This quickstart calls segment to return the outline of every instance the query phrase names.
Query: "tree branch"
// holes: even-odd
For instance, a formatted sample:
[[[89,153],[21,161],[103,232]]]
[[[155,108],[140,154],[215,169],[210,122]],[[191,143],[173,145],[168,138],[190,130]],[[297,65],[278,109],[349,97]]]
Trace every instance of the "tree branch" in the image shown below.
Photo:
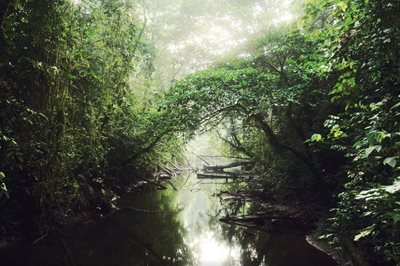
[[[258,125],[264,133],[272,147],[277,149],[276,150],[278,151],[283,149],[288,151],[292,153],[297,159],[306,165],[314,176],[319,176],[318,171],[310,158],[301,152],[295,149],[280,142],[275,134],[272,129],[264,119],[262,115],[261,114],[257,114],[252,116],[253,119]]]
[[[219,138],[228,144],[233,148],[242,153],[250,157],[252,157],[252,155],[246,148],[239,144],[235,144],[235,143],[223,137],[218,130],[216,131]]]
[[[145,153],[150,152],[163,137],[169,133],[171,133],[170,132],[169,128],[168,130],[165,130],[152,141],[145,147],[141,149],[140,150],[129,157],[120,164],[125,165],[130,162],[136,159],[141,155]]]

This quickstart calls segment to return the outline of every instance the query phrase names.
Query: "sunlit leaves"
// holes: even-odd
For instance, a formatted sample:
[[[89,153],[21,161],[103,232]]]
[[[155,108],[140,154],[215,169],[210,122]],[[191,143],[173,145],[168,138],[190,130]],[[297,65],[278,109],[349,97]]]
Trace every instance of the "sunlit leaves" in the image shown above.
[[[4,197],[9,198],[8,190],[6,184],[5,185],[6,181],[6,177],[4,173],[0,171],[0,199],[1,201]]]
[[[390,136],[391,135],[384,131],[382,131],[374,130],[367,133],[367,138],[368,144],[373,145],[382,143],[382,142],[385,138],[390,137]]]
[[[385,158],[385,160],[383,162],[384,165],[387,165],[393,168],[396,167],[397,161],[400,158],[397,156],[393,156],[395,157],[389,157]]]
[[[310,139],[310,141],[317,142],[323,141],[322,135],[320,134],[313,134]]]
[[[375,225],[371,225],[371,226],[361,229],[354,237],[354,241],[358,241],[362,238],[370,235],[373,231],[375,227]]]
[[[376,256],[380,253],[381,261],[386,260],[393,264],[398,263],[399,253],[393,250],[398,243],[398,231],[394,225],[398,220],[392,214],[398,211],[398,193],[396,179],[399,173],[398,160],[400,139],[398,135],[399,131],[398,100],[399,68],[397,63],[399,59],[399,37],[398,2],[389,0],[385,1],[367,1],[327,0],[308,7],[309,14],[306,21],[314,20],[310,31],[316,36],[323,36],[325,40],[320,47],[327,62],[321,69],[336,82],[331,88],[330,93],[333,102],[345,106],[339,113],[325,121],[325,126],[330,130],[327,141],[331,143],[331,148],[340,151],[344,151],[351,162],[344,165],[347,169],[347,182],[344,186],[344,192],[340,194],[339,208],[335,209],[332,226],[344,235],[352,233],[357,241],[367,241],[373,238],[375,243],[370,242],[365,247]],[[370,224],[374,224],[373,231]]]
[[[371,201],[375,200],[386,199],[388,198],[390,194],[394,194],[400,191],[400,179],[398,178],[390,185],[380,186],[380,187],[362,191],[358,194],[355,197],[356,200],[362,200]]]
[[[376,146],[371,146],[365,149],[365,155],[368,157],[373,151],[380,152],[382,148],[382,146],[378,145],[374,145]]]

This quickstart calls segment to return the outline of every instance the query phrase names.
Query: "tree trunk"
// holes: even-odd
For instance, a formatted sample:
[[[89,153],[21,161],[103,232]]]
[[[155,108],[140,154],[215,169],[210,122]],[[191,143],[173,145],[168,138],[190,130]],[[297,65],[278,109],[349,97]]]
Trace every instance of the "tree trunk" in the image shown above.
[[[276,135],[275,134],[272,129],[264,119],[264,118],[261,114],[257,114],[253,116],[253,120],[257,123],[260,128],[264,133],[268,141],[273,148],[278,152],[284,150],[288,151],[294,155],[297,159],[306,165],[314,176],[317,177],[319,176],[319,172],[309,157],[306,152],[302,152],[298,151],[295,149],[280,142]]]

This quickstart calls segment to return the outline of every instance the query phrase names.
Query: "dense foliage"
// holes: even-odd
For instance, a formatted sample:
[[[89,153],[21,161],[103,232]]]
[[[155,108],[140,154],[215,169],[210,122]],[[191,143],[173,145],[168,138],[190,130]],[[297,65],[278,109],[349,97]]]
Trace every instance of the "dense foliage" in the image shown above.
[[[32,225],[45,232],[49,225],[62,222],[73,212],[89,208],[107,209],[107,203],[113,196],[111,191],[119,191],[121,186],[128,184],[139,168],[146,168],[151,162],[156,163],[169,155],[164,152],[168,146],[155,146],[161,139],[157,133],[153,138],[149,133],[154,131],[154,120],[157,114],[152,106],[142,107],[140,100],[134,97],[133,78],[148,77],[152,62],[152,47],[143,38],[144,25],[136,19],[135,7],[122,1],[84,1],[75,6],[69,1],[6,1],[1,20],[2,28],[0,74],[1,101],[0,124],[0,203],[1,231],[8,234],[12,228],[25,228],[30,231]],[[158,152],[149,153],[154,147]]]
[[[320,55],[316,49],[316,41],[298,31],[274,32],[256,42],[245,52],[251,55],[248,59],[236,60],[218,65],[214,68],[195,74],[177,83],[166,96],[165,106],[171,116],[176,116],[186,131],[205,130],[218,124],[222,124],[222,134],[225,141],[230,144],[231,148],[260,162],[264,168],[269,170],[264,172],[265,178],[261,183],[271,178],[285,186],[301,186],[304,190],[316,195],[315,189],[321,189],[320,196],[327,193],[327,180],[321,180],[322,172],[333,171],[337,166],[323,163],[327,160],[334,161],[342,160],[337,153],[312,152],[311,147],[305,143],[312,134],[323,130],[323,121],[330,113],[335,112],[336,104],[330,107],[329,86],[332,82],[313,70]],[[306,182],[298,182],[304,177]],[[326,87],[320,87],[322,83]]]
[[[1,234],[33,224],[45,232],[50,224],[63,222],[71,213],[90,207],[107,208],[107,201],[140,170],[173,158],[181,141],[190,138],[198,132],[216,129],[219,135],[229,146],[230,152],[251,158],[256,164],[261,176],[248,184],[248,189],[265,194],[279,194],[279,200],[310,205],[316,202],[326,210],[320,224],[321,236],[344,251],[352,264],[394,265],[400,263],[400,198],[400,144],[400,79],[400,2],[396,0],[310,0],[305,3],[303,17],[291,25],[270,28],[266,33],[207,69],[190,75],[178,81],[173,79],[182,76],[181,69],[191,72],[210,63],[197,52],[190,56],[173,58],[174,51],[181,49],[178,43],[162,49],[169,49],[169,56],[156,63],[155,45],[145,38],[144,29],[147,19],[145,14],[138,15],[137,6],[121,0],[81,1],[75,5],[66,0],[49,1],[17,0],[0,3],[0,146],[0,212]],[[193,16],[182,16],[183,25],[192,20],[201,21],[204,17],[195,15],[202,1],[181,2],[181,12],[186,11]],[[158,10],[152,10],[150,24],[163,24],[162,18],[173,19],[169,11],[159,14]],[[231,13],[237,15],[244,6],[249,15],[257,15],[245,1],[238,1],[238,6],[230,6]],[[154,33],[153,38],[168,39],[175,30],[165,26],[165,32]],[[162,91],[172,83],[159,106],[151,101],[161,97],[153,91]],[[189,40],[182,49],[192,51],[194,43]],[[153,75],[154,65],[165,70]],[[229,1],[221,1],[218,5],[226,5]]]
[[[190,76],[176,83],[167,95],[165,107],[173,118],[182,121],[183,130],[190,131],[203,130],[219,124],[222,138],[237,152],[249,156],[262,164],[265,170],[255,189],[259,189],[261,184],[266,194],[273,188],[295,187],[291,194],[302,190],[301,196],[316,201],[322,201],[333,207],[321,230],[326,232],[322,236],[350,253],[351,260],[357,264],[364,264],[365,258],[375,264],[399,264],[399,183],[399,85],[399,51],[400,21],[398,17],[400,6],[398,1],[331,1],[312,1],[305,5],[305,16],[291,28],[272,31],[256,41],[234,59],[230,59],[207,70]]]
[[[329,75],[333,72],[339,73],[337,81],[330,93],[333,100],[347,105],[337,116],[326,121],[326,125],[330,130],[329,142],[332,149],[343,151],[350,161],[343,166],[347,176],[343,192],[339,194],[339,203],[330,220],[332,228],[336,236],[333,240],[340,241],[349,236],[369,253],[375,255],[368,258],[376,264],[381,264],[385,261],[390,264],[399,264],[400,250],[399,206],[400,176],[398,162],[400,153],[399,94],[400,55],[399,51],[400,21],[398,17],[400,9],[400,1],[344,1],[336,3],[328,1],[319,7],[325,10],[333,9],[330,20],[335,22],[332,26],[324,27],[326,31],[324,38],[330,41],[324,43],[329,59]],[[337,137],[331,132],[344,132]]]

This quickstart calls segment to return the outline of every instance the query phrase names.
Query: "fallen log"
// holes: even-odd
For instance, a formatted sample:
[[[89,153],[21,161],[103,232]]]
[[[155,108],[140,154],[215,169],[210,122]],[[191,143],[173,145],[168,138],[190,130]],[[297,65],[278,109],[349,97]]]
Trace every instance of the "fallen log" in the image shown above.
[[[197,176],[198,179],[233,179],[246,178],[247,176],[236,174],[234,173],[224,172],[222,173],[198,173]]]
[[[342,254],[327,242],[323,240],[318,239],[310,235],[306,235],[306,241],[311,245],[321,251],[328,255],[338,263],[338,265],[345,265],[346,261],[343,254]]]
[[[211,172],[224,172],[224,169],[236,167],[240,166],[244,166],[253,164],[253,162],[251,161],[236,161],[238,162],[233,162],[226,165],[222,165],[208,166],[210,165],[203,166],[204,171]]]
[[[230,192],[226,191],[221,191],[215,194],[215,195],[223,200],[236,199],[245,199],[252,200],[256,201],[259,197],[260,198],[259,196],[249,192],[243,191],[239,191],[235,193]]]
[[[137,178],[147,182],[148,183],[155,186],[160,189],[167,189],[167,187],[161,184],[146,178],[138,176]]]
[[[234,159],[247,160],[247,161],[251,159],[248,157],[227,156],[222,156],[206,155],[199,155],[200,157],[211,158],[221,158]]]
[[[272,214],[268,215],[256,215],[236,216],[220,218],[220,221],[224,222],[229,221],[239,222],[244,223],[248,223],[248,222],[257,224],[264,223],[268,220],[281,220],[294,219],[296,218],[292,216],[295,214],[279,214],[277,215]]]

